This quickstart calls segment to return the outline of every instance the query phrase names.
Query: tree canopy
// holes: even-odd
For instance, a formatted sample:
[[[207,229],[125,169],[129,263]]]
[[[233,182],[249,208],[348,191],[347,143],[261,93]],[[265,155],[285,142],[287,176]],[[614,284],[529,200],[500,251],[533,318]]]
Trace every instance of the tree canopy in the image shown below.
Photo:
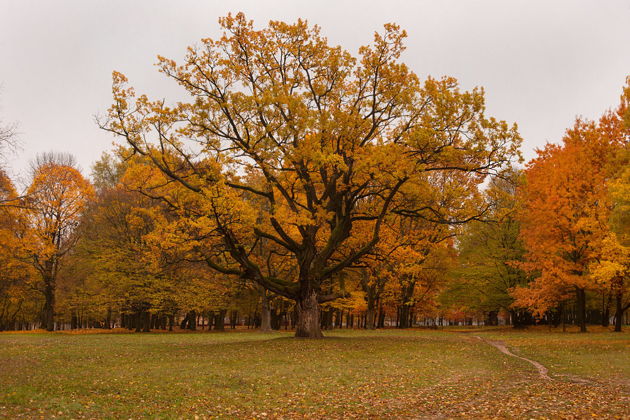
[[[296,301],[299,309],[297,336],[319,336],[319,304],[344,296],[344,290],[324,294],[325,285],[345,270],[352,267],[378,243],[385,219],[392,213],[447,224],[465,223],[485,214],[477,187],[489,176],[499,175],[517,158],[520,139],[515,126],[485,115],[483,89],[461,92],[453,78],[420,80],[400,59],[406,34],[395,24],[386,24],[384,32],[375,34],[372,44],[361,47],[356,57],[338,46],[330,46],[317,27],[299,19],[295,24],[273,21],[259,30],[241,14],[220,19],[224,34],[219,40],[203,39],[200,47],[189,47],[183,65],[160,56],[159,69],[186,90],[191,100],[172,104],[136,95],[124,75],[114,71],[114,102],[102,127],[124,138],[132,153],[145,157],[148,165],[164,174],[141,186],[175,207],[183,207],[191,194],[204,208],[203,219],[218,241],[199,250],[213,269],[251,280],[276,293]],[[251,249],[259,240],[265,240],[280,253],[288,254],[295,269],[294,277],[277,278],[268,274],[252,256]],[[360,227],[368,232],[358,246],[348,247],[348,241]],[[442,183],[445,202],[434,200],[432,185]]]

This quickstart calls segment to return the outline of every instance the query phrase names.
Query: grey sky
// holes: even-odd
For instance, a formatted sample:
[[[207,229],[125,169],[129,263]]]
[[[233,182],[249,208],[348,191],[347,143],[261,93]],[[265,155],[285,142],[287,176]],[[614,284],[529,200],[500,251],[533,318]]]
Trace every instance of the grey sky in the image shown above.
[[[66,151],[74,153],[86,173],[102,151],[111,149],[113,137],[97,128],[93,116],[104,112],[111,101],[111,71],[115,69],[126,74],[137,91],[160,97],[177,97],[178,89],[155,70],[156,54],[180,60],[186,47],[204,37],[219,36],[217,18],[231,12],[242,11],[260,27],[270,19],[292,21],[300,17],[320,26],[331,43],[340,45],[354,53],[360,45],[368,43],[385,22],[396,22],[409,32],[404,60],[420,77],[454,75],[466,90],[478,85],[486,88],[488,114],[517,123],[524,140],[523,151],[527,160],[534,156],[534,149],[547,141],[558,142],[577,115],[595,119],[605,110],[617,104],[626,75],[630,74],[630,0],[558,1],[461,0],[457,1],[350,1],[346,0],[292,1],[59,1],[0,0],[0,120],[18,122],[23,148],[10,164],[14,175],[22,173],[36,153],[49,150]]]

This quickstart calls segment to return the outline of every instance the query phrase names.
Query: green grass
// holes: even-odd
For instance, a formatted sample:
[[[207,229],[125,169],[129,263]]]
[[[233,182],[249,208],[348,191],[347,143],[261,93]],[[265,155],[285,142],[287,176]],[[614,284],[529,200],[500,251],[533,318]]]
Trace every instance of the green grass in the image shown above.
[[[581,334],[576,332],[564,333],[556,331],[549,331],[543,328],[533,331],[506,330],[498,332],[483,332],[477,335],[493,340],[501,340],[519,355],[536,360],[544,365],[559,379],[564,376],[604,383],[611,382],[629,385],[630,377],[630,333],[616,333],[598,328],[596,333]]]
[[[341,331],[328,332],[325,340],[294,339],[287,333],[260,334],[255,332],[171,334],[0,334],[0,417],[53,418],[261,418],[470,417],[481,418],[504,417],[554,417],[629,416],[630,335],[625,333],[554,334],[545,332],[480,331],[469,334],[445,331],[399,330],[369,331]],[[501,353],[475,336],[504,341],[516,353],[541,362],[549,368],[553,381],[543,381],[528,363]]]

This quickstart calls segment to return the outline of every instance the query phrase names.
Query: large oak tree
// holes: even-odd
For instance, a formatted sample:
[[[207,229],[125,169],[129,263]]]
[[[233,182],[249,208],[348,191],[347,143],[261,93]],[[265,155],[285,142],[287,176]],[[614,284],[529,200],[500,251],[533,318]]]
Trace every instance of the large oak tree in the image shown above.
[[[373,44],[359,48],[358,57],[328,42],[317,27],[300,20],[293,24],[275,21],[258,30],[241,14],[220,19],[224,34],[219,40],[203,39],[198,47],[190,47],[182,65],[160,56],[159,69],[186,91],[191,100],[168,105],[164,100],[152,101],[143,95],[137,97],[124,76],[114,71],[113,104],[102,127],[124,138],[135,154],[142,155],[170,181],[207,203],[207,221],[219,238],[223,253],[206,259],[214,269],[253,281],[277,294],[295,300],[298,312],[296,337],[320,337],[319,304],[344,296],[343,290],[327,294],[322,287],[365,256],[378,242],[385,216],[392,213],[446,223],[457,223],[478,218],[482,211],[474,194],[462,202],[456,217],[428,201],[425,206],[417,198],[436,173],[446,177],[458,173],[461,187],[473,191],[490,175],[498,174],[517,156],[520,139],[515,127],[485,116],[483,89],[461,92],[453,78],[429,79],[424,83],[400,60],[405,32],[388,23],[383,34],[375,34]],[[291,258],[296,268],[294,276],[280,278],[270,275],[254,258],[253,245],[264,238]],[[359,223],[370,223],[370,232],[361,246],[348,251],[345,245]],[[254,195],[266,203],[253,209]],[[170,205],[179,206],[175,196],[169,196]]]

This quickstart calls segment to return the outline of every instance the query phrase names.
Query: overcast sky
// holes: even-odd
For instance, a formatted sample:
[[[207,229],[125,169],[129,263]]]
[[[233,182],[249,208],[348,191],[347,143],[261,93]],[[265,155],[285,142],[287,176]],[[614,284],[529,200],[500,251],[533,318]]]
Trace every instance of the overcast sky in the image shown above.
[[[126,1],[54,1],[0,0],[0,121],[18,122],[22,149],[10,163],[14,176],[22,173],[36,153],[51,150],[72,152],[86,173],[103,151],[111,149],[113,137],[97,128],[93,116],[105,112],[111,101],[111,71],[115,69],[126,74],[137,91],[167,98],[177,96],[177,88],[156,71],[154,64],[158,54],[178,60],[182,58],[186,47],[205,37],[218,37],[217,19],[229,12],[242,11],[260,27],[271,19],[293,21],[300,17],[319,25],[331,44],[339,44],[355,54],[360,45],[368,43],[385,22],[396,22],[408,31],[407,48],[403,59],[420,77],[449,75],[457,78],[465,89],[482,85],[486,90],[488,114],[517,124],[524,139],[523,152],[527,160],[534,156],[534,149],[548,142],[558,142],[577,115],[593,119],[618,103],[625,76],[630,74],[630,0],[556,1],[461,0],[457,1],[367,1],[329,0],[307,1]]]

